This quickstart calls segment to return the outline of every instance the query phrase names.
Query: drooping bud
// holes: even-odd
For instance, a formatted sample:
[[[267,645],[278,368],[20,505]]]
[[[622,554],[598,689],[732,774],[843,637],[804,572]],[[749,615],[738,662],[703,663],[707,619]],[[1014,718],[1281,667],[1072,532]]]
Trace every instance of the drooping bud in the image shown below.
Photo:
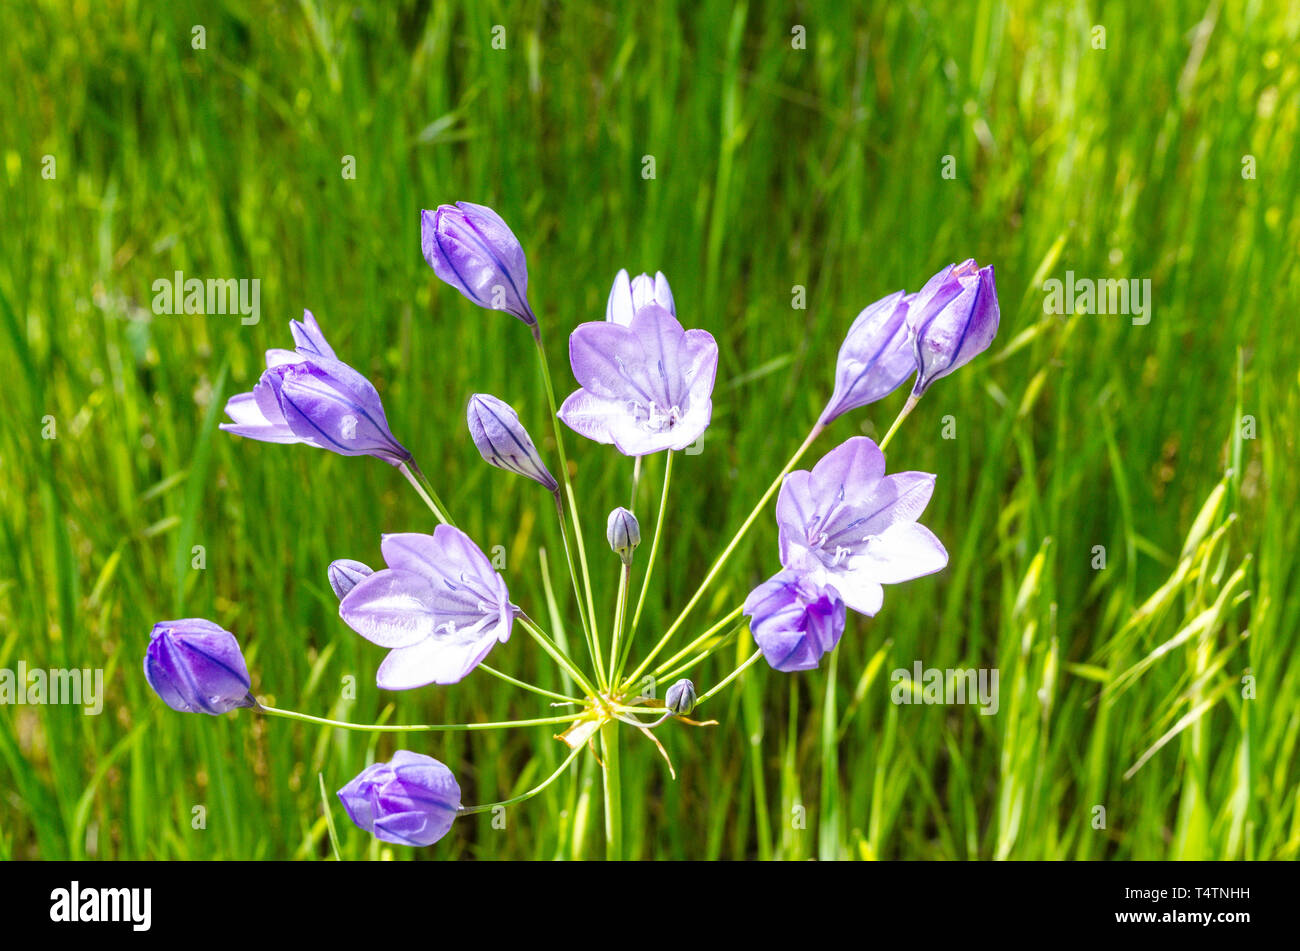
[[[966,364],[989,346],[997,333],[1000,315],[992,265],[982,268],[971,258],[958,265],[951,265],[938,273],[918,292],[907,299],[907,323],[912,340],[918,374],[911,395],[919,398],[933,382]]]
[[[496,212],[487,207],[466,202],[458,202],[454,205],[442,205],[435,211],[423,210],[421,214],[422,247],[423,255],[438,277],[481,307],[508,312],[531,326],[537,323],[526,298],[527,270],[524,251],[511,230]]]
[[[697,696],[693,682],[689,679],[683,678],[674,683],[668,690],[665,699],[665,706],[668,711],[677,716],[685,716],[693,710],[696,704]]]
[[[258,706],[250,691],[250,677],[238,643],[233,635],[212,622],[202,619],[190,618],[160,622],[154,626],[144,660],[144,673],[151,687],[168,706],[179,712],[197,712],[219,715],[235,708]]]
[[[502,400],[488,394],[474,394],[469,401],[467,409],[467,423],[472,438],[483,459],[492,465],[524,476],[538,482],[551,492],[555,492],[558,484],[543,462],[531,438],[520,422],[517,412]]]
[[[362,580],[374,573],[372,569],[361,562],[349,559],[337,559],[328,566],[328,577],[330,585],[337,597],[341,600]]]
[[[625,566],[630,566],[634,552],[640,543],[639,523],[631,511],[621,506],[610,512],[607,523],[607,540],[612,550],[619,555]]]

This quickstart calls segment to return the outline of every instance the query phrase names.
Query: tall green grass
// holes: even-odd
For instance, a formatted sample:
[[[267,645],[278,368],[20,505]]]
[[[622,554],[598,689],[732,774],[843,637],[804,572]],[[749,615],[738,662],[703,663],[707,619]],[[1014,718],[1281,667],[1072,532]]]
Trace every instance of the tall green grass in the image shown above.
[[[439,285],[419,254],[418,210],[461,198],[491,204],[510,222],[529,253],[530,291],[563,390],[567,331],[600,316],[616,269],[666,271],[684,323],[712,331],[722,348],[713,422],[700,454],[677,459],[670,524],[641,636],[663,629],[825,402],[841,336],[862,305],[969,255],[996,265],[1003,329],[986,356],[933,388],[890,446],[891,465],[939,474],[927,521],[952,553],[945,572],[890,591],[877,619],[852,618],[837,655],[818,672],[790,677],[759,666],[707,710],[720,726],[659,730],[679,776],[673,782],[652,744],[629,734],[622,751],[627,852],[638,858],[1293,858],[1300,847],[1297,456],[1300,163],[1296,13],[1261,2],[1129,4],[423,3],[6,4],[0,12],[2,228],[0,232],[0,666],[104,667],[108,690],[102,716],[60,706],[0,708],[0,858],[330,858],[329,807],[341,857],[546,858],[602,855],[600,774],[592,758],[495,829],[490,815],[466,818],[438,846],[414,853],[378,845],[346,821],[331,791],[404,742],[451,765],[471,803],[507,799],[549,775],[564,751],[547,730],[397,740],[318,730],[241,713],[216,719],[170,713],[148,690],[139,667],[151,624],[166,617],[209,616],[241,638],[259,695],[279,705],[347,719],[428,722],[546,715],[539,699],[483,676],[397,696],[377,691],[372,673],[383,655],[340,622],[324,569],[337,556],[378,563],[381,532],[432,529],[432,518],[393,470],[376,461],[238,440],[215,430],[225,399],[255,382],[265,349],[288,343],[286,320],[311,307],[339,353],[378,384],[392,425],[474,538],[505,550],[512,598],[581,641],[554,519],[537,487],[483,466],[463,427],[467,395],[487,390],[513,403],[553,459],[528,331]],[[604,513],[627,500],[632,463],[600,446],[570,444],[607,629],[618,572],[601,539]],[[153,315],[151,283],[178,270],[192,277],[259,277],[263,319]],[[1044,315],[1042,282],[1065,274],[1152,279],[1153,319]],[[1000,711],[891,703],[891,671],[925,666],[998,668]],[[699,631],[777,568],[774,523],[766,516],[686,633]],[[504,671],[557,688],[561,683],[522,632],[491,656]],[[902,394],[836,422],[816,453],[858,433],[883,434]],[[710,658],[696,680],[708,686],[744,656],[746,642]],[[647,459],[637,507],[647,524],[664,459]],[[538,548],[552,571],[555,611],[547,610]]]

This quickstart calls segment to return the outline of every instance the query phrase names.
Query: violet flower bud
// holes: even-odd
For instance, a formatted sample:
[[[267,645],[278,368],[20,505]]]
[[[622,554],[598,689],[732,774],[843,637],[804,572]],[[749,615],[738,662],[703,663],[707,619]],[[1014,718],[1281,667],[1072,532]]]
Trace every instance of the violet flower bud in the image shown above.
[[[296,345],[295,351],[271,350],[266,353],[267,367],[252,392],[231,397],[224,409],[233,422],[220,424],[222,430],[256,440],[283,443],[304,443],[346,456],[373,455],[397,467],[411,460],[411,455],[390,432],[379,396],[373,384],[353,368],[338,360],[310,312],[305,310],[303,322],[290,322]]]
[[[835,390],[822,414],[821,423],[825,425],[844,413],[880,400],[901,385],[914,371],[916,367],[906,323],[907,305],[900,290],[867,306],[856,318],[843,341],[837,360]]]
[[[330,585],[337,597],[341,600],[362,580],[374,573],[370,567],[361,562],[349,559],[337,559],[328,566],[328,577]]]
[[[980,268],[972,258],[958,265],[951,265],[938,273],[918,292],[907,299],[908,306],[906,320],[913,343],[915,363],[919,371],[912,393],[918,399],[934,381],[954,371],[988,348],[997,333],[1000,315],[992,265]]]
[[[473,394],[467,406],[467,421],[472,440],[485,461],[492,465],[524,476],[537,482],[551,492],[556,492],[558,484],[543,462],[531,438],[519,420],[517,412],[502,400],[487,394]]]
[[[668,690],[665,699],[665,706],[667,710],[676,716],[686,716],[693,710],[696,704],[697,696],[693,682],[689,679],[683,678],[674,683]]]
[[[181,712],[201,712],[218,716],[234,708],[258,706],[250,691],[251,682],[246,664],[235,637],[214,623],[203,619],[190,618],[160,622],[154,626],[144,660],[144,673],[151,687],[171,709]]]
[[[461,791],[450,769],[433,757],[399,749],[389,763],[373,763],[337,792],[352,823],[383,841],[408,846],[429,846],[445,836],[461,808]]]
[[[424,257],[440,279],[481,307],[509,312],[530,326],[537,323],[526,298],[527,274],[525,254],[518,240],[500,216],[490,208],[466,202],[458,202],[454,205],[440,205],[436,211],[423,210],[421,214],[422,248]]]
[[[634,551],[639,545],[641,540],[638,520],[630,510],[619,506],[609,513],[607,521],[607,540],[611,549],[619,556],[625,566],[631,566]]]
[[[743,613],[751,619],[751,632],[766,661],[777,671],[790,672],[816,669],[822,656],[837,645],[846,623],[846,605],[835,588],[819,584],[809,576],[787,570],[779,573],[753,590],[743,604]]]
[[[606,321],[629,326],[637,309],[649,303],[656,303],[675,317],[675,305],[667,279],[662,272],[657,271],[653,279],[645,272],[630,280],[626,269],[621,269],[616,277],[607,302]]]

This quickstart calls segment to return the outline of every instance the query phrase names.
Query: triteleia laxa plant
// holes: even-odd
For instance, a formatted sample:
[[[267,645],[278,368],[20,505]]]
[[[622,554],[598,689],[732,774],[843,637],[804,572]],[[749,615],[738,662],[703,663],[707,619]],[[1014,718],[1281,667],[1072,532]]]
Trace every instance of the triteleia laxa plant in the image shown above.
[[[848,329],[837,360],[831,396],[808,433],[713,561],[692,596],[652,644],[640,628],[668,515],[675,456],[701,438],[711,423],[720,349],[710,332],[692,327],[689,304],[680,311],[664,274],[616,274],[603,318],[581,323],[569,335],[570,364],[577,388],[558,406],[539,319],[528,302],[526,255],[510,226],[491,208],[460,201],[422,214],[422,252],[437,276],[477,306],[512,314],[528,327],[535,343],[557,459],[549,465],[522,419],[541,420],[542,408],[510,404],[493,394],[466,394],[468,439],[486,463],[532,481],[551,496],[563,541],[575,616],[566,620],[582,632],[582,653],[561,648],[564,642],[510,597],[508,581],[454,519],[412,454],[390,431],[376,388],[336,354],[310,311],[289,326],[296,349],[268,351],[265,371],[251,391],[229,400],[224,430],[256,441],[308,444],[347,456],[374,455],[400,470],[439,522],[434,531],[385,534],[366,562],[343,556],[322,567],[347,628],[387,652],[374,670],[382,690],[436,689],[471,676],[491,676],[538,697],[539,716],[496,723],[399,725],[342,722],[260,704],[235,635],[206,619],[163,621],[155,626],[145,653],[144,672],[153,690],[174,710],[219,715],[241,708],[336,729],[427,734],[552,726],[568,751],[557,770],[506,802],[466,806],[453,771],[428,753],[404,750],[366,766],[337,792],[352,823],[385,843],[430,847],[452,831],[456,818],[521,803],[544,791],[590,750],[603,775],[606,855],[622,857],[621,732],[644,736],[669,760],[654,732],[671,724],[699,727],[717,722],[691,718],[760,660],[785,674],[814,669],[837,648],[851,613],[875,618],[888,610],[888,587],[941,571],[949,560],[944,544],[920,520],[937,485],[931,473],[888,470],[884,449],[930,387],[987,349],[997,332],[999,312],[992,269],[970,260],[944,268],[913,294],[898,291],[866,306]],[[659,506],[645,524],[627,507],[582,514],[565,451],[565,429],[633,459],[634,489],[644,455],[666,453]],[[705,618],[695,614],[774,495],[778,542],[772,577],[756,585],[742,603]],[[856,435],[825,452],[809,470],[795,468],[834,419],[889,395],[914,376],[911,394],[881,443]],[[571,692],[557,692],[508,676],[487,663],[494,651],[537,650],[565,673]],[[702,691],[686,675],[721,647],[746,637],[755,647],[736,669]],[[591,584],[598,554],[619,579],[615,603],[601,615]],[[609,554],[586,551],[582,517],[604,517]],[[674,680],[660,699],[652,686]]]

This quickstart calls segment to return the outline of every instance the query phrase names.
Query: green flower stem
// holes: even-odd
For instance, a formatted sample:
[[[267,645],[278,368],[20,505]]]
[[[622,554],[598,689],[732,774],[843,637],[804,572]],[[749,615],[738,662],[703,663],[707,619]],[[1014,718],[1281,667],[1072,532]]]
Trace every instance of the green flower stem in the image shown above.
[[[621,773],[619,755],[619,736],[618,723],[607,722],[601,727],[600,734],[603,765],[606,847],[606,860],[619,862],[623,857],[622,817],[621,800]]]
[[[438,497],[431,483],[413,459],[409,462],[400,464],[399,468],[441,524],[456,526],[447,512],[446,508]]]
[[[729,644],[734,636],[747,629],[748,621],[734,627],[729,631],[719,637],[715,643],[674,668],[668,670],[666,664],[652,674],[657,680],[666,681],[674,680],[716,652]]]
[[[568,656],[526,615],[520,614],[517,619],[521,625],[557,663],[566,671],[579,687],[589,695],[594,696],[600,693],[582,673]]]
[[[759,659],[763,655],[759,649],[721,681],[697,699],[696,706],[697,708],[707,700],[725,687]]]
[[[661,677],[663,672],[715,636],[720,630],[740,617],[743,609],[742,607],[737,607],[686,646],[667,659],[661,662],[653,672],[655,677]]]
[[[499,807],[504,807],[526,801],[542,792],[564,773],[584,747],[580,745],[569,754],[553,774],[537,786],[520,795],[503,801],[469,807],[462,807],[458,814],[467,815],[491,811]]]
[[[653,570],[656,564],[658,551],[663,530],[674,456],[674,452],[670,449],[667,453],[660,504],[650,551],[640,592],[630,625],[627,644],[629,649],[634,637],[642,614]],[[611,681],[617,681],[626,660],[627,648],[612,675]]]
[[[537,350],[539,354],[544,386],[546,392],[557,449],[560,460],[561,478],[569,514],[572,520],[583,586],[586,593],[587,616],[591,627],[591,637],[597,649],[595,657],[599,658],[599,629],[597,625],[595,607],[582,530],[571,481],[548,359],[541,337],[540,325],[534,323],[532,331]],[[575,573],[575,586],[577,577]]]
[[[512,677],[486,664],[480,663],[478,668],[505,682],[545,697],[563,702],[582,703],[581,699],[554,692]]]
[[[571,580],[573,585],[577,607],[587,649],[597,673],[597,678],[603,687],[606,683],[600,656],[586,612],[583,595],[570,543],[562,494],[557,489],[554,495],[565,554]]]
[[[642,456],[635,456],[634,461],[631,492],[630,494],[629,509],[635,513],[637,503],[638,491],[640,481],[643,458]]]
[[[617,677],[617,667],[620,655],[620,641],[625,621],[631,570],[630,565],[622,565],[616,601],[614,622],[610,652],[610,677],[606,682],[606,686],[615,682]]]
[[[629,678],[632,682],[640,675],[667,644],[708,589],[730,557],[735,551],[767,503],[780,487],[785,477],[794,467],[813,443],[824,427],[819,421],[812,429],[805,440],[775,478],[711,568],[696,592],[656,645]]]
[[[912,395],[908,399],[888,431],[878,445],[880,449],[883,453],[895,433],[903,421],[911,412],[915,407],[919,401],[919,397]]]
[[[520,720],[458,724],[384,725],[380,724],[363,724],[334,720],[267,706],[258,705],[258,711],[268,715],[326,726],[362,732],[400,733],[427,732],[477,731],[565,723],[578,719],[584,714],[578,713],[550,717]]]

